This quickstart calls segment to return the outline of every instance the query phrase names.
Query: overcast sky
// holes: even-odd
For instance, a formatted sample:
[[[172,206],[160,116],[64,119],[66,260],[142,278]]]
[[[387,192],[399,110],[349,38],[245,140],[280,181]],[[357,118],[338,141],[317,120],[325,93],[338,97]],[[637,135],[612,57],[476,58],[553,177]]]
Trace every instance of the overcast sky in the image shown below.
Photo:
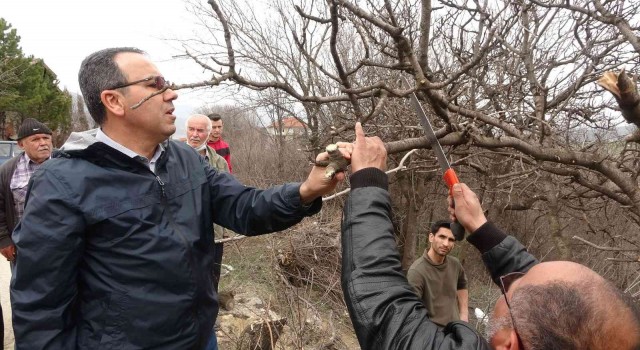
[[[186,83],[203,80],[202,70],[192,62],[172,59],[176,55],[181,53],[179,45],[170,39],[189,37],[194,30],[196,19],[188,13],[183,0],[27,0],[0,0],[0,16],[9,22],[21,37],[20,44],[25,54],[44,59],[45,63],[56,73],[61,83],[61,87],[79,93],[77,74],[81,62],[88,54],[107,47],[132,46],[145,50],[156,63],[166,78],[177,83]],[[202,94],[180,90],[178,99],[175,103],[179,119],[176,123],[179,128],[183,127],[183,119],[195,109],[205,103],[206,99]]]

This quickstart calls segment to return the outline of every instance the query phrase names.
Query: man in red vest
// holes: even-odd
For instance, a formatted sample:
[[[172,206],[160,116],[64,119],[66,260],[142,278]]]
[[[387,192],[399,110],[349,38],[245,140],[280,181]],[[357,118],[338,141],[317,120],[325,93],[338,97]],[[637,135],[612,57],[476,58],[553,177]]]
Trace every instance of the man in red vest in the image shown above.
[[[229,173],[232,173],[232,166],[230,158],[230,149],[228,144],[222,139],[223,123],[221,115],[214,113],[207,115],[212,122],[212,128],[209,137],[208,146],[212,147],[216,152],[226,160],[229,169]]]

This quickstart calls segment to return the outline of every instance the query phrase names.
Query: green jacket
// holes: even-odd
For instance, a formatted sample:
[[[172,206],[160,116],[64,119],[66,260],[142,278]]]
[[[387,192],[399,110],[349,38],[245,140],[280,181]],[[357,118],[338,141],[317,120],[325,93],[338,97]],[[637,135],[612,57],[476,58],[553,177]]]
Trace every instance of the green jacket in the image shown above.
[[[206,151],[208,160],[210,165],[214,168],[220,172],[228,173],[229,171],[229,167],[226,161],[222,156],[218,155],[214,149],[209,146],[207,146]]]
[[[212,147],[208,146],[206,148],[207,157],[206,158],[211,166],[220,172],[225,173],[229,173],[229,168],[227,163],[225,159],[221,156],[217,154],[215,150]],[[213,227],[214,235],[214,239],[217,240],[225,238],[227,230],[221,226],[214,224]]]

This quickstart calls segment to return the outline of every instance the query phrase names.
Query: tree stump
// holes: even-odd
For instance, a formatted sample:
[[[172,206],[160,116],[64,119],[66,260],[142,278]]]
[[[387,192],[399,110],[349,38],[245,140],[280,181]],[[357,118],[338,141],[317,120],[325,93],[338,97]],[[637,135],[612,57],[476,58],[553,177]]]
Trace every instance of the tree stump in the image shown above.
[[[223,291],[219,292],[218,297],[219,306],[223,309],[227,311],[231,311],[234,307],[235,305],[235,291]]]
[[[283,328],[287,322],[287,318],[280,318],[282,319],[259,322],[251,324],[246,327],[240,337],[237,349],[240,350],[271,350],[275,349],[275,345],[281,335]]]

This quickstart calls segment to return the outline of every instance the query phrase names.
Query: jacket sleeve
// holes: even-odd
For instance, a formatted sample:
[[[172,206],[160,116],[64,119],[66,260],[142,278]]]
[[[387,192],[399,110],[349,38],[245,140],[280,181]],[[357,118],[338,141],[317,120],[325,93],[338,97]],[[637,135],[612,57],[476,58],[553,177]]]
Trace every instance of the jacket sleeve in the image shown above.
[[[13,210],[13,208],[7,208],[13,200],[10,198],[6,198],[5,193],[11,193],[10,188],[11,177],[13,172],[12,169],[17,163],[16,157],[15,157],[0,166],[0,248],[4,248],[12,244],[11,232],[6,210]]]
[[[213,203],[214,213],[214,222],[236,232],[251,236],[284,230],[298,223],[305,217],[319,212],[322,206],[322,201],[319,197],[309,205],[302,205],[299,192],[300,184],[294,183],[277,186],[264,190],[244,186],[228,173],[222,173],[218,172],[207,165],[207,176],[210,187],[210,198]]]
[[[352,189],[344,208],[342,228],[342,274],[341,283],[350,317],[362,349],[382,349],[386,350],[401,349],[488,349],[486,342],[465,322],[452,322],[442,331],[428,319],[427,311],[412,289],[402,271],[391,219],[390,199],[386,189],[373,186],[354,188],[356,172],[351,178]]]
[[[483,262],[490,273],[494,282],[499,286],[500,284],[500,277],[512,272],[526,272],[539,262],[534,256],[527,252],[526,248],[515,238],[507,235],[490,221],[479,228],[471,235],[466,239],[482,253]]]
[[[7,218],[5,209],[7,204],[5,201],[6,200],[5,195],[5,188],[9,186],[7,182],[8,177],[1,171],[2,169],[0,167],[0,248],[4,248],[8,246],[12,243],[11,239],[11,235],[8,229]]]
[[[18,252],[11,285],[11,296],[16,349],[76,349],[75,305],[77,296],[77,284],[76,279],[84,242],[82,233],[85,225],[80,211],[72,203],[74,202],[68,187],[50,172],[41,168],[32,177],[23,218],[15,230],[13,236]]]

